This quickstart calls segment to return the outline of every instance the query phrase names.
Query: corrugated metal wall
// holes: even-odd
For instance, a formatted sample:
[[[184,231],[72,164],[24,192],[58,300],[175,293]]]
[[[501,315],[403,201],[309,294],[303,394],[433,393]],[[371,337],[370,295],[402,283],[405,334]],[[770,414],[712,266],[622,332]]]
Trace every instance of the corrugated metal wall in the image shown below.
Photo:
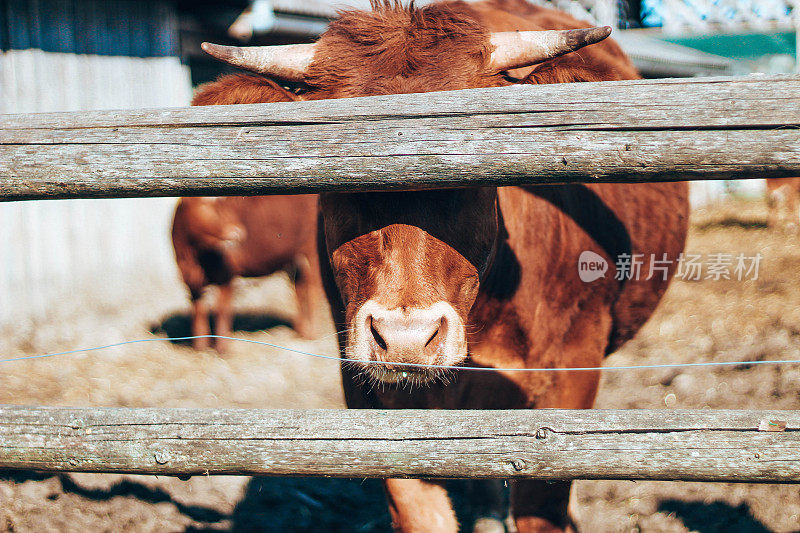
[[[0,0],[0,113],[19,113],[178,106],[188,105],[191,92],[189,71],[179,59],[177,15],[170,1],[107,0]],[[112,302],[140,283],[176,283],[176,272],[168,233],[175,199],[123,199],[32,202],[0,205],[0,326],[46,319],[56,307],[84,305],[83,300]]]

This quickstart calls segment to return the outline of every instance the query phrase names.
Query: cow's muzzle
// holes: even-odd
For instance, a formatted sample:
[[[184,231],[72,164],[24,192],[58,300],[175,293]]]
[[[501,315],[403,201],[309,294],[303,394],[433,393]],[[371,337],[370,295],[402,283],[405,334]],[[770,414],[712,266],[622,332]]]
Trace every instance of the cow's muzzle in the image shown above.
[[[427,382],[442,374],[444,367],[460,364],[466,357],[466,336],[463,322],[453,307],[448,303],[441,301],[427,307],[399,307],[388,308],[372,299],[363,304],[354,316],[351,336],[347,351],[349,359],[365,363],[364,370],[371,376],[384,383],[398,383],[404,381]]]

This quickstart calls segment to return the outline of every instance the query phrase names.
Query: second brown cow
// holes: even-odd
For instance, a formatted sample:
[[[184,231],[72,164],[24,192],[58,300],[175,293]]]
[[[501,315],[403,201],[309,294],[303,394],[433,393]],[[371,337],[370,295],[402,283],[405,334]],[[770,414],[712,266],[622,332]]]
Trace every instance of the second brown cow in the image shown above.
[[[235,277],[262,277],[285,269],[294,277],[298,303],[298,311],[293,325],[297,333],[306,338],[314,337],[320,300],[324,298],[320,279],[316,249],[317,195],[297,195],[292,196],[220,197],[204,197],[182,198],[177,206],[172,227],[172,238],[178,267],[192,299],[192,329],[193,345],[196,349],[205,349],[211,344],[209,316],[211,309],[205,289],[213,285],[220,288],[214,309],[216,335],[227,337],[231,335],[233,322],[232,282]],[[223,353],[229,344],[228,339],[214,338],[216,350]]]
[[[318,195],[274,196],[248,197],[197,197],[180,199],[173,221],[172,236],[177,263],[192,300],[192,335],[199,338],[193,339],[193,347],[204,350],[211,344],[209,316],[210,306],[204,295],[206,287],[214,285],[220,287],[215,309],[215,333],[220,336],[231,336],[233,323],[232,280],[236,277],[262,277],[285,269],[294,276],[299,308],[293,325],[297,333],[308,338],[314,336],[321,301],[324,297],[319,274],[316,243],[317,212]],[[192,101],[192,105],[219,105],[290,101],[291,97],[270,79],[252,79],[252,84],[233,90],[220,92],[216,83],[201,86]],[[215,348],[222,353],[228,347],[227,339],[215,338]]]

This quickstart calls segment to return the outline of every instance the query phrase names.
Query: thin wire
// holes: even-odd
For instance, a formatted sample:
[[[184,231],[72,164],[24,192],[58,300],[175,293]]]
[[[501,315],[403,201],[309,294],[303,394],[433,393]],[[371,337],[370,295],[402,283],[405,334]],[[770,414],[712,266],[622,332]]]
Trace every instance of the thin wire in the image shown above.
[[[773,360],[729,361],[694,363],[679,363],[644,365],[587,367],[526,368],[504,368],[486,367],[454,366],[431,364],[373,361],[359,361],[344,359],[337,356],[328,356],[266,342],[240,338],[216,335],[201,335],[199,336],[173,337],[132,340],[95,347],[46,354],[23,356],[6,359],[0,359],[0,363],[46,358],[57,356],[97,351],[120,346],[140,343],[166,341],[183,341],[206,338],[211,339],[224,339],[265,346],[284,350],[302,355],[345,363],[350,363],[364,365],[388,365],[394,367],[424,368],[478,371],[531,372],[584,371],[604,371],[637,370],[681,368],[735,366],[773,364],[800,364],[800,360]]]

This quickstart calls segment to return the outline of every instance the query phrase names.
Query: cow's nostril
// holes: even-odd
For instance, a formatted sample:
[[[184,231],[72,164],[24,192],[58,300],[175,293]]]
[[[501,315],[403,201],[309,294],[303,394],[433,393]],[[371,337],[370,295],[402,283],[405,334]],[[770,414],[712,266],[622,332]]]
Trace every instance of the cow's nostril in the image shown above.
[[[375,341],[382,350],[387,350],[387,345],[385,341],[375,328],[371,319],[370,321],[370,330],[372,334]]]
[[[439,333],[441,328],[442,327],[440,327],[436,329],[436,330],[427,341],[425,344],[425,347],[427,347],[432,343]]]

